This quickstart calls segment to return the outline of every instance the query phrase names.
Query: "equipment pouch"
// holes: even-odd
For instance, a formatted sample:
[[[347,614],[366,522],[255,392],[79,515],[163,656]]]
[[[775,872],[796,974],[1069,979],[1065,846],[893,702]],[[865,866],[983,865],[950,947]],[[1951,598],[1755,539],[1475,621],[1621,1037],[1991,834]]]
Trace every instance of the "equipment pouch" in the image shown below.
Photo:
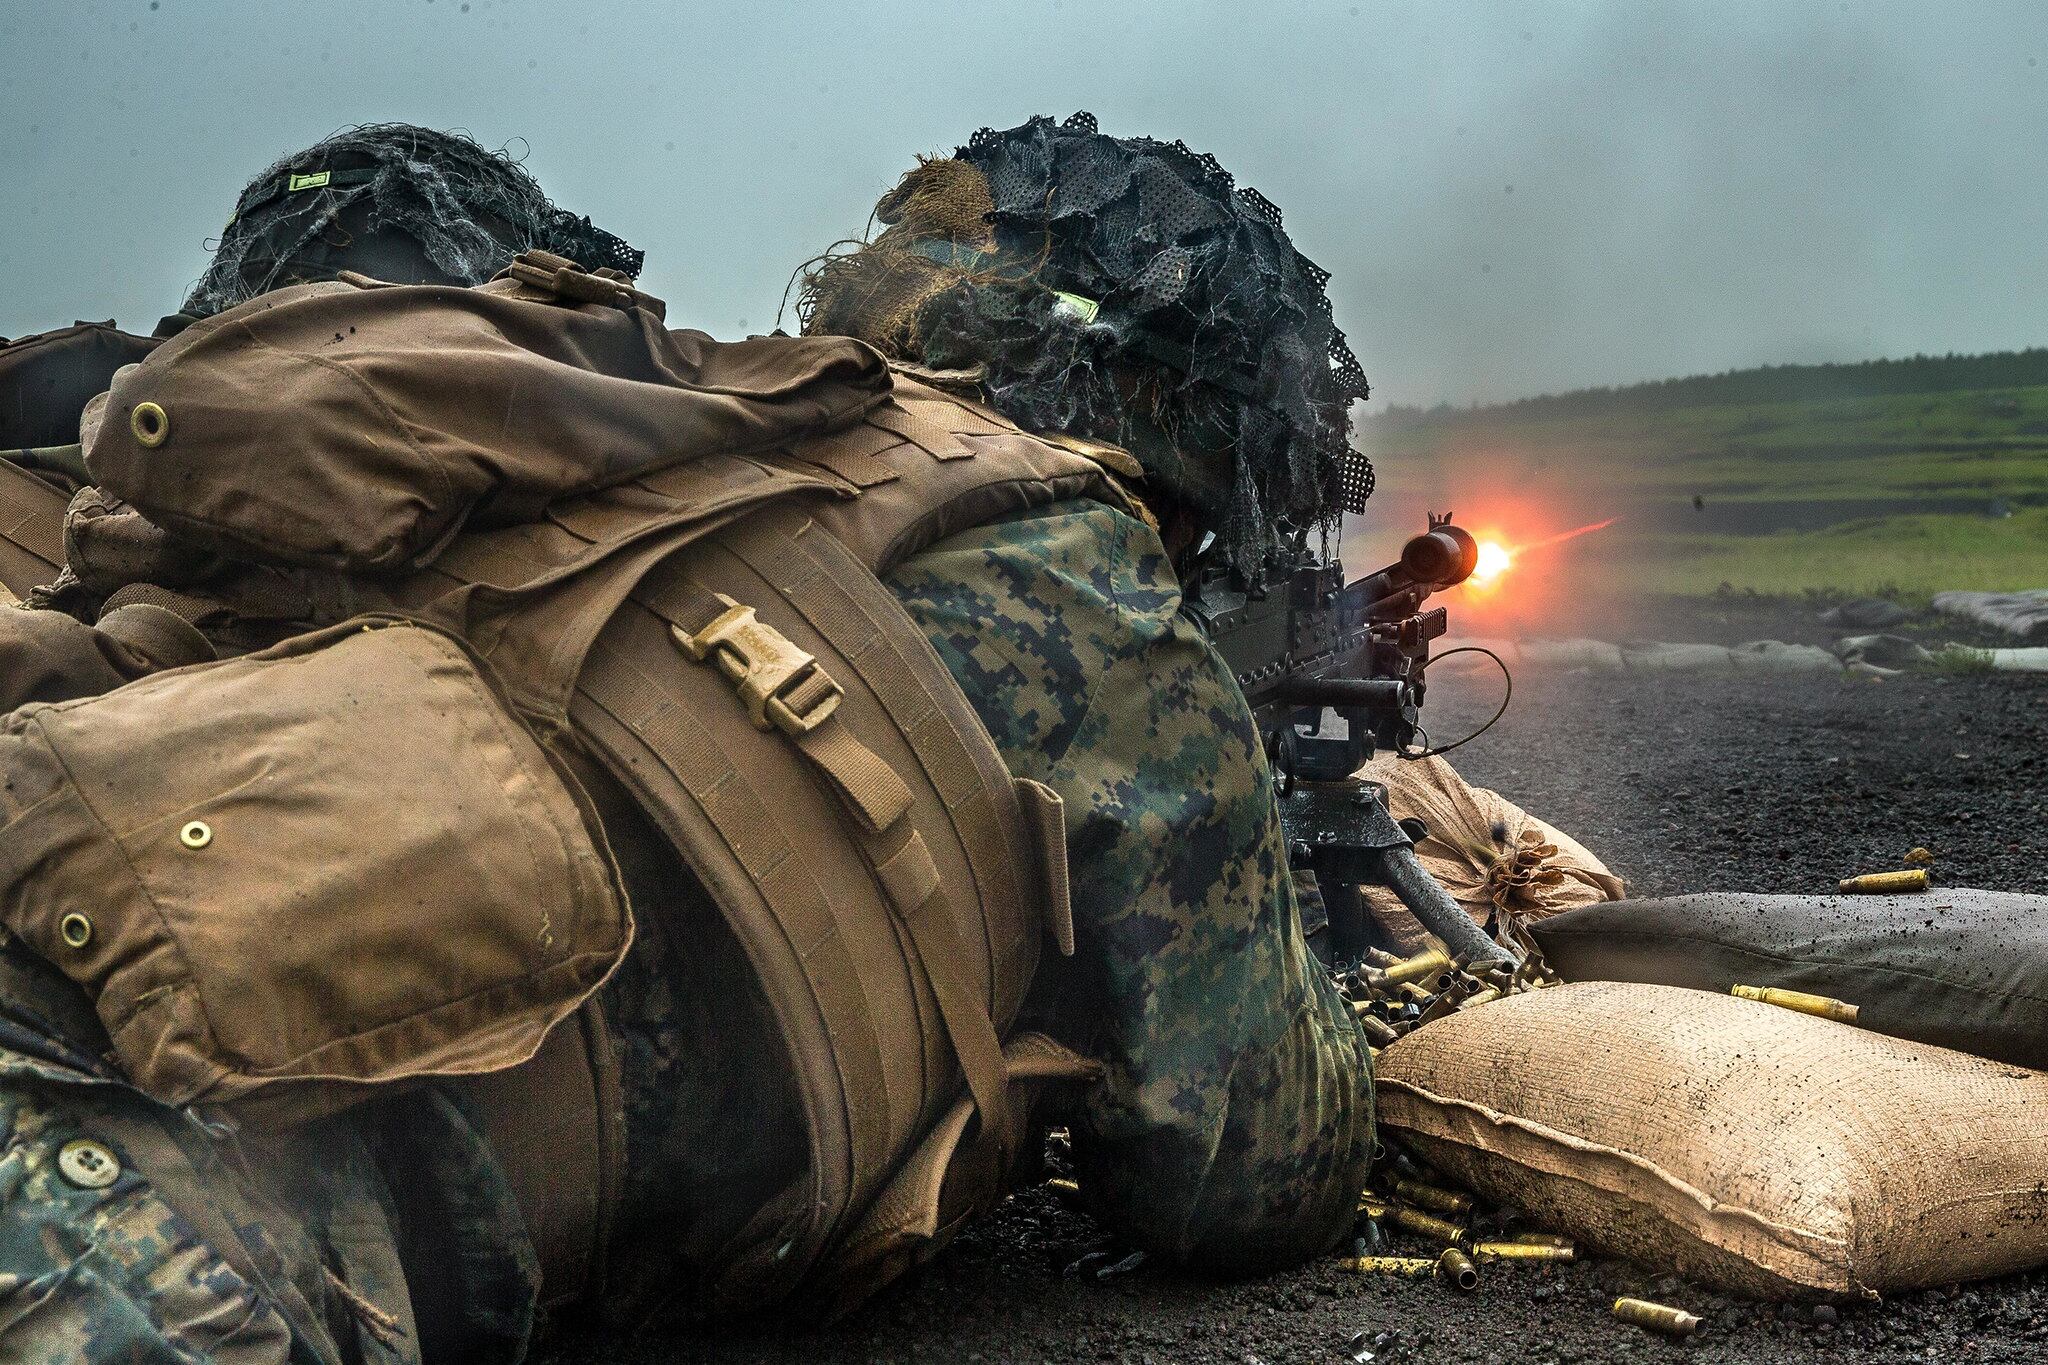
[[[392,618],[370,618],[299,637],[254,655],[160,673],[90,700],[25,707],[0,720],[0,921],[87,990],[131,1081],[165,1103],[252,1101],[296,1119],[342,1107],[369,1086],[426,1076],[483,1073],[519,1063],[608,976],[631,940],[631,919],[594,814],[571,776],[505,707],[478,664],[455,637]]]

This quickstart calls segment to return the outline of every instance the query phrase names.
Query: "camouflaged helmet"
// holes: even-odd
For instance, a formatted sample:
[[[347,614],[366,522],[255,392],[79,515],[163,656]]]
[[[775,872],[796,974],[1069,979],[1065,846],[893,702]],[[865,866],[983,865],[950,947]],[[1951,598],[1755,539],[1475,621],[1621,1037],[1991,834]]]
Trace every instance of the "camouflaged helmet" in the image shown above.
[[[1184,143],[1104,136],[1092,115],[1080,112],[1060,124],[1043,115],[1009,131],[980,130],[950,158],[921,161],[876,207],[881,234],[815,261],[804,275],[797,311],[806,332],[858,335],[894,357],[932,368],[976,370],[993,405],[1028,429],[1075,433],[1125,446],[1145,465],[1148,490],[1190,510],[1231,566],[1254,576],[1270,550],[1311,527],[1329,527],[1341,510],[1361,510],[1372,484],[1371,465],[1349,445],[1350,405],[1368,394],[1365,377],[1331,314],[1326,272],[1295,250],[1272,203]]]
[[[525,168],[503,153],[489,151],[467,136],[403,124],[377,124],[348,129],[274,163],[245,187],[222,234],[211,265],[183,305],[186,315],[207,316],[284,285],[333,278],[346,269],[401,283],[482,284],[521,251],[538,247],[566,257],[590,270],[611,267],[637,277],[644,255],[583,218],[554,207]]]

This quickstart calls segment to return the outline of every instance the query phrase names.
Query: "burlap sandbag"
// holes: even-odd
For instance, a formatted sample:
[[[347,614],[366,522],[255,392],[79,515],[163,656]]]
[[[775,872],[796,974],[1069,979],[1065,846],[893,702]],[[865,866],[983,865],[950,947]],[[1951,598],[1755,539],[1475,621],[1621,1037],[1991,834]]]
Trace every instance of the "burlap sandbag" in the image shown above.
[[[1395,819],[1419,819],[1429,832],[1414,848],[1419,863],[1483,926],[1500,915],[1516,921],[1535,920],[1586,904],[1622,898],[1626,887],[1595,855],[1564,833],[1489,790],[1472,787],[1441,756],[1409,761],[1384,753],[1360,770],[1359,776],[1385,784]],[[1366,904],[1386,938],[1403,951],[1414,952],[1426,945],[1425,934],[1391,891],[1381,887],[1364,888]]]
[[[2048,1076],[1734,997],[1636,983],[1582,983],[1523,994],[1450,1016],[1385,1048],[1376,1065],[1381,1125],[1454,1179],[1589,1245],[1739,1292],[1766,1297],[1872,1294],[1999,1275],[2048,1261]]]

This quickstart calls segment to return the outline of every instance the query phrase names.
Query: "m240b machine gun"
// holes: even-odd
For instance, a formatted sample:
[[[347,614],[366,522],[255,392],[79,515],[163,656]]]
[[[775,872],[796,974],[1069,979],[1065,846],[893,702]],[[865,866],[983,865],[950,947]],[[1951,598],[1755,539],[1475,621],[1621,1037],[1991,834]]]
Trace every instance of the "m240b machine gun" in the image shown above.
[[[1304,540],[1263,585],[1252,585],[1225,569],[1204,571],[1189,592],[1189,605],[1204,622],[1249,700],[1275,770],[1293,864],[1320,890],[1327,919],[1327,952],[1338,964],[1354,960],[1374,945],[1358,886],[1386,885],[1454,957],[1512,963],[1515,956],[1483,933],[1416,861],[1412,848],[1421,831],[1394,821],[1384,787],[1354,775],[1381,748],[1412,754],[1426,688],[1430,643],[1447,631],[1447,611],[1422,606],[1431,593],[1463,583],[1477,565],[1477,543],[1446,514],[1405,545],[1398,562],[1347,584],[1339,556],[1318,554]]]

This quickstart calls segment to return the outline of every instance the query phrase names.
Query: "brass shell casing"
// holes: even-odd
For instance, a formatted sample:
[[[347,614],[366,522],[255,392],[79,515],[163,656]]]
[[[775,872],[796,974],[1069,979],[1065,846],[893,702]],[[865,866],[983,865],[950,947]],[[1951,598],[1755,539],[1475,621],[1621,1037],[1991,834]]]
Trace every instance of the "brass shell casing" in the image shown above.
[[[1517,1241],[1475,1243],[1470,1249],[1472,1256],[1481,1261],[1500,1260],[1513,1260],[1537,1262],[1570,1262],[1575,1260],[1575,1249],[1569,1245],[1536,1244]]]
[[[1834,998],[1781,988],[1738,985],[1731,986],[1732,995],[1851,1025],[1859,1023],[1860,1007]]]
[[[1926,891],[1929,885],[1928,871],[1923,867],[1860,875],[1842,879],[1838,883],[1838,890],[1843,893],[1874,894],[1893,894]]]
[[[1463,1292],[1475,1290],[1479,1282],[1479,1273],[1471,1258],[1454,1246],[1446,1249],[1437,1260],[1437,1273],[1444,1282]]]
[[[1343,1257],[1341,1264],[1343,1268],[1363,1274],[1385,1275],[1402,1278],[1433,1278],[1437,1272],[1438,1260],[1434,1258],[1389,1256]]]
[[[1392,1193],[1398,1198],[1418,1207],[1446,1215],[1464,1215],[1473,1208],[1473,1198],[1465,1193],[1443,1189],[1423,1182],[1405,1179],[1395,1179],[1391,1185]]]
[[[1651,1330],[1670,1335],[1689,1336],[1699,1331],[1703,1321],[1697,1316],[1673,1307],[1638,1299],[1624,1297],[1614,1300],[1612,1311],[1617,1318]]]
[[[1389,1210],[1388,1218],[1395,1226],[1454,1245],[1464,1242],[1468,1235],[1466,1230],[1450,1220],[1416,1209],[1397,1205]]]

